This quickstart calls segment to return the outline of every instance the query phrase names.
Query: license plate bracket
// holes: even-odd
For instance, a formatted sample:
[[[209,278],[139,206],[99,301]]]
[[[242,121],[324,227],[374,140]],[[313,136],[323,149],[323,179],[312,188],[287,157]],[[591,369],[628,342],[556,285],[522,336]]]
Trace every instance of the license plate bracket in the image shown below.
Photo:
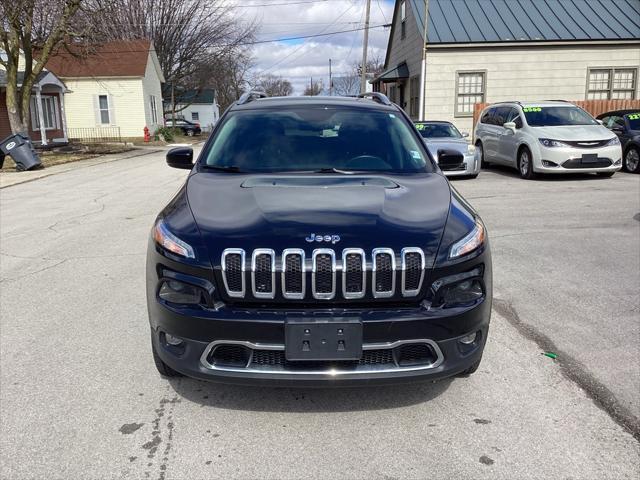
[[[584,164],[590,164],[597,163],[598,161],[598,155],[596,154],[583,154],[581,158],[581,163]]]
[[[295,318],[287,319],[285,323],[285,356],[288,361],[338,361],[359,360],[362,355],[363,332],[362,321],[357,318],[330,318]]]

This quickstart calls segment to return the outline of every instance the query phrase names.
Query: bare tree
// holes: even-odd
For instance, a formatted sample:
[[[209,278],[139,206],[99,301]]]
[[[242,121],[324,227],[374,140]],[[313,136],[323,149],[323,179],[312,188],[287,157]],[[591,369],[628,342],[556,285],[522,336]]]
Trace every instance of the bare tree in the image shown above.
[[[321,94],[323,90],[322,82],[318,81],[314,82],[312,81],[305,89],[303,95],[308,96],[316,96]]]
[[[208,64],[208,68],[202,70],[204,74],[208,74],[208,83],[215,89],[216,95],[216,99],[222,111],[226,110],[230,105],[240,97],[243,92],[249,88],[248,74],[253,65],[252,60],[247,51],[241,51],[236,54],[221,56],[212,63]]]
[[[14,134],[27,132],[28,128],[31,91],[38,76],[42,71],[49,57],[56,49],[81,35],[71,26],[83,0],[16,0],[12,1],[2,0],[0,4],[0,46],[6,54],[6,58],[0,57],[0,64],[6,71],[7,80],[6,95],[6,104],[11,130]],[[19,76],[19,67],[21,60],[25,61],[21,83]]]
[[[270,74],[266,74],[261,76],[254,82],[256,86],[261,86],[269,96],[290,96],[293,92],[293,87],[289,80],[283,78],[283,77]]]
[[[344,76],[340,76],[333,79],[333,92],[337,95],[347,96],[348,95],[356,95],[359,93],[360,85],[360,77],[354,73],[349,74]]]
[[[105,40],[114,40],[146,38],[153,41],[166,82],[171,90],[201,89],[208,86],[206,77],[199,73],[210,65],[231,61],[242,49],[244,44],[252,40],[255,29],[255,24],[244,24],[233,17],[227,3],[223,0],[87,0],[101,17],[110,21],[95,22],[96,36]]]

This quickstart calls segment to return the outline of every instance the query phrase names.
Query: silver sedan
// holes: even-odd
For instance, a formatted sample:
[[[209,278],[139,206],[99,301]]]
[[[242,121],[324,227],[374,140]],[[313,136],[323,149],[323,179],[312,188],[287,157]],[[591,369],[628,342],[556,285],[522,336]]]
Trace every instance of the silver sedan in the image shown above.
[[[460,133],[459,131],[452,123],[444,121],[422,121],[415,123],[416,127],[423,138],[427,147],[434,158],[438,162],[438,151],[443,150],[454,150],[460,152],[464,158],[464,164],[456,170],[442,170],[446,176],[464,176],[473,178],[477,177],[480,171],[480,162],[476,154],[476,150],[474,146],[468,143],[466,136]]]

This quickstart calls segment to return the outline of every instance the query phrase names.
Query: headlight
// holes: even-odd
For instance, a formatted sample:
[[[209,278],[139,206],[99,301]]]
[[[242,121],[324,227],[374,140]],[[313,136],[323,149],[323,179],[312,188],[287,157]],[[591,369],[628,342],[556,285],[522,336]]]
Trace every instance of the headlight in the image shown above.
[[[476,221],[475,225],[471,232],[453,245],[450,250],[449,259],[455,259],[470,253],[480,247],[484,243],[486,236],[485,229],[480,221]]]
[[[162,219],[159,219],[156,223],[153,230],[153,234],[155,242],[167,250],[177,255],[187,258],[196,258],[192,247],[171,233]]]
[[[159,297],[164,300],[172,303],[181,304],[198,304],[203,303],[202,296],[203,298],[202,290],[198,287],[187,284],[177,280],[168,280],[163,282],[158,294]]]
[[[616,136],[608,141],[605,145],[606,146],[611,146],[620,145],[620,141],[618,137]]]
[[[479,266],[470,271],[456,274],[439,279],[433,283],[431,287],[432,301],[432,306],[447,308],[456,307],[469,306],[482,299],[485,295],[482,278],[483,272],[483,267]]]
[[[476,148],[474,145],[470,145],[470,143],[467,148],[467,153],[468,155],[472,155],[475,154]]]
[[[565,147],[567,147],[570,146],[563,142],[556,140],[544,138],[539,138],[539,142],[544,146],[548,148]]]

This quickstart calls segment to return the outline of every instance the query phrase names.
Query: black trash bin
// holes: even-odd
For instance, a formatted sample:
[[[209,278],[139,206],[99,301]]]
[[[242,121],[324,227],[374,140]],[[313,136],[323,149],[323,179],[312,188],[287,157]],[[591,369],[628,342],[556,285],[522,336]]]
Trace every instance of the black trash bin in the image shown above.
[[[0,141],[0,150],[2,154],[11,156],[15,163],[18,171],[32,170],[41,166],[41,162],[28,136],[20,134],[12,135]]]

